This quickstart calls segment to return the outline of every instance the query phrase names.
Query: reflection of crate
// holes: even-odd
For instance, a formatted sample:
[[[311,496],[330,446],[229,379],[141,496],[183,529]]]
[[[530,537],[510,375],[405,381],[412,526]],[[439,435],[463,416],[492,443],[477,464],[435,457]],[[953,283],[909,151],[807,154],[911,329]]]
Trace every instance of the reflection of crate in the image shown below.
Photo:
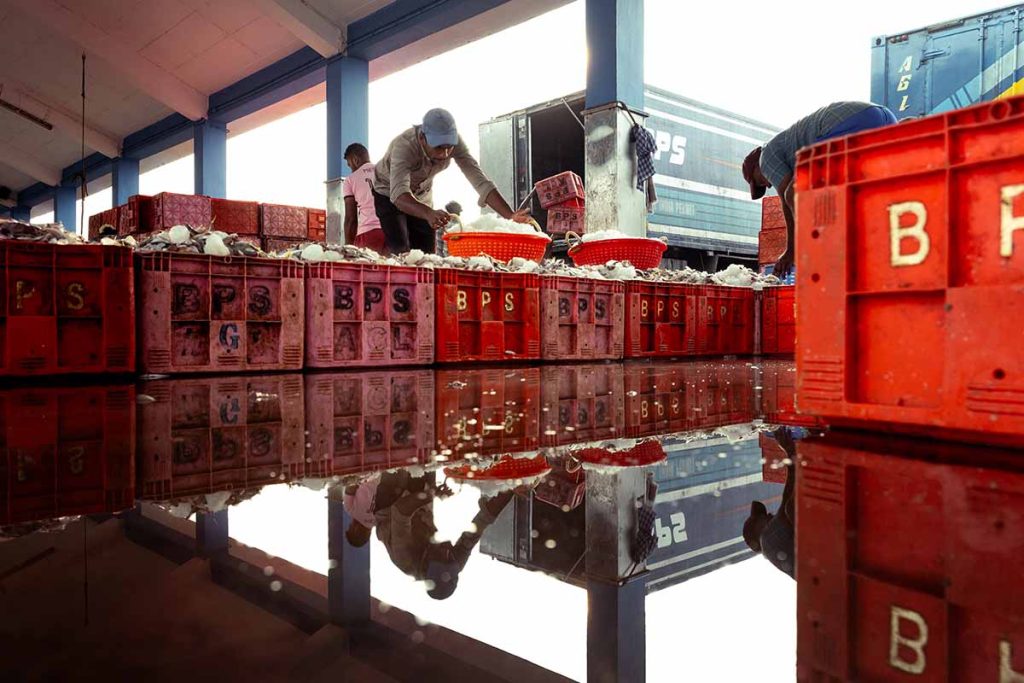
[[[434,360],[434,274],[430,269],[337,262],[309,264],[306,269],[306,367],[327,368],[409,365],[428,365]]]
[[[1024,672],[1024,592],[1019,589],[1019,579],[1024,573],[1024,476],[1021,472],[1019,454],[936,442],[925,443],[888,437],[832,434],[824,440],[799,443],[796,492],[798,681],[901,680],[958,681],[1011,680],[1006,671]]]
[[[311,374],[306,376],[306,427],[308,434],[310,467],[322,476],[341,475],[427,462],[435,446],[434,427],[434,375],[428,370],[386,370],[373,372]]]
[[[798,414],[796,404],[796,378],[795,365],[792,361],[763,359],[758,362],[761,372],[762,399],[760,413],[766,424],[811,427],[825,427],[825,421],[814,416]]]
[[[140,370],[152,373],[214,372],[301,369],[303,365],[304,317],[304,265],[295,261],[259,258],[223,257],[174,253],[140,253],[136,255],[139,290],[139,318]]]
[[[125,373],[135,371],[135,308],[132,251],[124,247],[93,245],[56,245],[3,239],[0,243],[0,376],[52,375],[78,373]]]
[[[507,362],[525,360],[539,360],[541,356],[540,335],[540,276],[527,274],[482,272],[451,269],[437,269],[436,274],[435,358],[438,363],[455,363],[467,361]]]
[[[540,368],[517,369],[478,369],[437,371],[436,404],[436,437],[443,448],[452,451],[445,456],[451,461],[482,454],[517,453],[536,450],[539,446],[539,427],[541,406],[540,385]]]
[[[140,479],[144,498],[159,500],[224,491],[236,491],[302,477],[309,452],[306,446],[302,376],[287,375],[247,376],[162,380],[144,383],[140,391],[156,400],[139,407]]]
[[[549,447],[589,441],[616,439],[625,434],[624,371],[622,364],[550,365],[541,368],[541,444]]]
[[[624,311],[625,285],[620,282],[611,282],[582,278],[541,276],[540,306],[542,355],[545,360],[578,360],[621,359],[623,355],[624,337]]]
[[[129,384],[112,386],[36,387],[0,391],[0,524],[20,523],[81,514],[115,513],[131,507],[135,497],[135,387]]]
[[[798,393],[800,410],[827,418],[831,424],[908,432],[926,437],[1024,445],[1024,355],[1021,351],[1020,313],[1024,310],[1024,169],[1024,98],[1013,97],[831,140],[801,151],[797,168],[798,290]]]

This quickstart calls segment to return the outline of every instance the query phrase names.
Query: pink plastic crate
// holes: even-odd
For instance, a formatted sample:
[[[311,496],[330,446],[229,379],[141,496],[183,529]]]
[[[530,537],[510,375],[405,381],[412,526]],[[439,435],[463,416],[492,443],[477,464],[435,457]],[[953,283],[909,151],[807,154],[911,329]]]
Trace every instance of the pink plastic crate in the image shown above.
[[[580,360],[619,359],[623,357],[624,337],[625,283],[580,278],[544,276],[541,279],[541,338],[542,358],[546,360]]]
[[[585,199],[584,185],[580,176],[569,170],[539,181],[535,185],[536,195],[543,209],[549,209],[558,204],[575,199]]]
[[[259,258],[225,257],[172,253],[136,253],[138,303],[140,371],[150,373],[186,373],[261,370],[300,370],[303,363],[304,318],[304,265],[295,261]]]
[[[152,197],[149,207],[148,229],[154,231],[168,229],[177,225],[188,225],[195,228],[209,228],[212,221],[212,211],[211,198],[206,196],[177,194],[164,192]]]
[[[306,367],[323,368],[411,365],[427,365],[434,361],[434,274],[429,269],[334,262],[308,265],[306,272]]]
[[[261,218],[261,235],[265,237],[300,239],[306,239],[308,232],[308,213],[306,208],[293,206],[270,204],[260,204]]]
[[[563,206],[559,205],[548,210],[546,229],[548,233],[556,235],[563,234],[571,231],[582,235],[585,231],[585,207]]]

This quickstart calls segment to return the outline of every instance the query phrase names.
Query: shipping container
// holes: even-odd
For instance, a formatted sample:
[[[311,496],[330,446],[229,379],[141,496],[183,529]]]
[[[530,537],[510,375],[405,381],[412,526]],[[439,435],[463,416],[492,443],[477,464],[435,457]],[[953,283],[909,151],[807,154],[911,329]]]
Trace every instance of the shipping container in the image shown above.
[[[1024,594],[1018,586],[1024,571],[1024,478],[1018,453],[955,444],[836,432],[820,440],[804,440],[798,446],[796,502],[797,656],[799,681],[850,680],[1007,681],[1018,680],[1024,671]]]
[[[981,102],[1024,93],[1024,4],[985,13],[951,20],[927,27],[874,38],[872,44],[871,101],[888,106],[899,119],[941,113]]]
[[[0,526],[85,514],[112,514],[131,508],[135,500],[135,424],[136,394],[134,385],[121,385],[17,388],[0,391]]]
[[[654,134],[658,150],[654,156],[657,203],[649,218],[648,237],[665,237],[670,245],[665,259],[686,260],[693,266],[713,271],[727,262],[745,262],[752,265],[757,254],[760,223],[760,204],[750,199],[749,188],[738,167],[748,152],[777,134],[778,128],[650,86],[645,89],[646,126]],[[584,108],[584,93],[577,93],[495,118],[480,125],[480,161],[484,170],[514,206],[525,201],[535,182],[568,170],[585,179],[584,131],[578,120]],[[539,201],[532,201],[532,214],[544,227],[547,217]],[[557,241],[552,247],[559,254],[566,246]]]
[[[985,441],[1024,443],[1024,356],[1021,352],[1020,315],[1024,307],[1024,97],[1015,97],[834,140],[800,151],[797,173],[799,250],[797,257],[798,400],[801,412],[822,416],[834,424],[859,424],[878,428]]]
[[[306,269],[306,367],[321,368],[414,365],[430,365],[434,359],[434,273],[430,269],[340,262],[310,263]]]
[[[31,376],[77,374],[131,373],[135,371],[135,294],[132,250],[120,246],[82,245],[60,245],[4,239],[0,244],[0,376]]]
[[[138,438],[140,497],[151,500],[169,500],[224,491],[239,492],[279,482],[300,479],[304,476],[307,456],[302,376],[297,374],[260,376],[230,376],[210,378],[166,379],[141,383],[140,392],[153,398],[139,406]]]
[[[138,282],[139,339],[140,369],[148,373],[183,373],[290,370],[302,370],[305,314],[304,278],[305,265],[297,261],[262,258],[222,257],[170,252],[141,252],[135,256]]]

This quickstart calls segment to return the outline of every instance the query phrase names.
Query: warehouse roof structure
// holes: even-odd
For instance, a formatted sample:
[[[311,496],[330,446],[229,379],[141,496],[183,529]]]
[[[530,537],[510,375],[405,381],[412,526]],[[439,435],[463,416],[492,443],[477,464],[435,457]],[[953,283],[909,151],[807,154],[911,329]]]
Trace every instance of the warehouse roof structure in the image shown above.
[[[565,4],[565,0],[145,0],[0,0],[0,20],[6,31],[0,47],[0,188],[7,205],[23,210],[55,197],[58,219],[71,216],[58,205],[73,197],[81,178],[82,105],[81,90],[82,55],[86,54],[85,173],[89,181],[112,173],[116,201],[137,190],[138,162],[189,140],[196,140],[197,190],[217,195],[217,181],[202,180],[202,147],[217,149],[217,133],[245,116],[251,126],[262,111],[278,117],[324,98],[329,64],[349,58],[367,64],[368,79],[378,78]]]

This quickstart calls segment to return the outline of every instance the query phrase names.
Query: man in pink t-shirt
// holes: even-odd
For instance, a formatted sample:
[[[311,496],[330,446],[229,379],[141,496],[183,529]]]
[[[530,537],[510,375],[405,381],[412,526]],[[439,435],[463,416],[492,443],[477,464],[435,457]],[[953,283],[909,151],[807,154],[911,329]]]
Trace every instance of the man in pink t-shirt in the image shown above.
[[[344,157],[352,173],[343,181],[343,196],[345,204],[344,234],[346,244],[369,248],[383,254],[386,250],[386,241],[376,211],[372,190],[375,168],[371,162],[366,147],[358,143],[353,143],[345,149]]]

